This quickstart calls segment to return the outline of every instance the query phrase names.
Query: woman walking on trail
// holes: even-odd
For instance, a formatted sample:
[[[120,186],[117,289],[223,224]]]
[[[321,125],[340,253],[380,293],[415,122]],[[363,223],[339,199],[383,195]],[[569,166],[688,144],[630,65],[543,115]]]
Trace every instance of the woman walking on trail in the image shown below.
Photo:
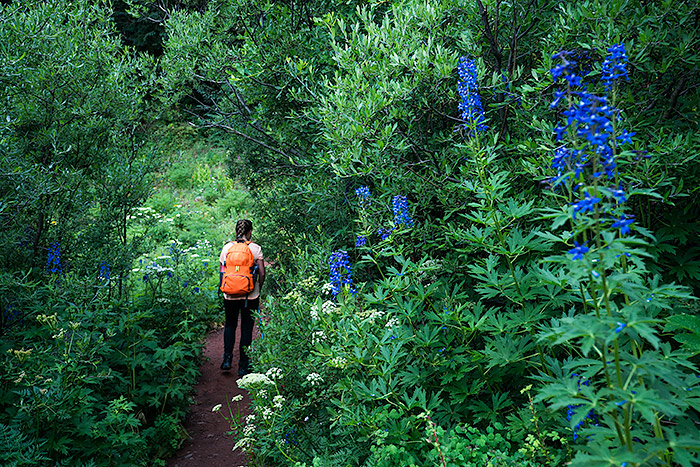
[[[262,250],[258,244],[251,242],[252,232],[252,221],[243,218],[236,223],[236,240],[225,243],[220,256],[220,277],[221,289],[224,294],[225,323],[224,334],[224,352],[223,359],[220,369],[226,371],[231,370],[232,366],[233,351],[239,311],[241,315],[241,337],[239,345],[240,353],[238,375],[243,376],[250,372],[250,361],[245,349],[251,345],[254,321],[253,312],[258,312],[260,291],[265,279],[265,271]]]

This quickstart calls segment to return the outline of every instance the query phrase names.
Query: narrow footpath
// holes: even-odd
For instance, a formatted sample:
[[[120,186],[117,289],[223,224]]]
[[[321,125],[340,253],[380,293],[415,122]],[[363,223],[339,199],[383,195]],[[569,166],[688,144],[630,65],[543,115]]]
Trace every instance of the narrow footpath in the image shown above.
[[[227,400],[234,414],[239,413],[244,416],[249,414],[250,399],[246,391],[239,389],[236,382],[239,378],[237,374],[238,369],[237,365],[239,354],[238,345],[241,327],[239,321],[233,357],[234,365],[232,371],[222,372],[220,368],[223,351],[223,327],[217,328],[209,333],[203,353],[203,360],[200,369],[202,377],[195,387],[195,402],[186,418],[184,426],[189,436],[175,456],[168,461],[167,467],[244,467],[248,465],[248,458],[243,452],[231,451],[236,441],[233,436],[227,434],[230,430],[229,424],[221,415],[228,415]],[[220,413],[213,412],[212,408],[219,404],[223,405]],[[232,398],[239,394],[244,398],[237,402],[231,402]]]

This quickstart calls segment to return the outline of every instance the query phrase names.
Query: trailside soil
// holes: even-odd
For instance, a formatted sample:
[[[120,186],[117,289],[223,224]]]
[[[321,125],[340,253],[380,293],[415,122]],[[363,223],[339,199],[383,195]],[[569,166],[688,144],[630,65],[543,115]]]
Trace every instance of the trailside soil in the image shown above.
[[[250,398],[247,393],[237,387],[239,350],[240,334],[241,327],[239,322],[233,358],[233,369],[224,373],[220,368],[223,352],[223,326],[208,333],[201,368],[201,379],[195,387],[195,401],[184,422],[184,427],[189,436],[174,457],[168,461],[167,467],[236,467],[248,465],[248,457],[241,451],[231,451],[236,441],[233,436],[227,434],[231,427],[222,415],[229,417],[227,402],[228,401],[234,414],[249,415]],[[243,395],[243,400],[236,402],[230,402],[236,394]],[[213,412],[212,408],[219,404],[223,405],[220,412]]]

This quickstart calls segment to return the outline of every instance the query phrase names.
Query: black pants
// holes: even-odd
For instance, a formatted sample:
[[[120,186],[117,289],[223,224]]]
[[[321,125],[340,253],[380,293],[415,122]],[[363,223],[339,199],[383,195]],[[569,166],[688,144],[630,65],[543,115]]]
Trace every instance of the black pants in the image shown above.
[[[249,358],[245,350],[252,342],[252,335],[254,323],[253,312],[258,310],[259,304],[259,298],[248,300],[246,305],[246,300],[224,300],[224,306],[226,318],[224,332],[224,352],[232,355],[235,342],[239,311],[241,315],[241,339],[239,345],[240,354],[239,361],[239,368],[249,369]]]

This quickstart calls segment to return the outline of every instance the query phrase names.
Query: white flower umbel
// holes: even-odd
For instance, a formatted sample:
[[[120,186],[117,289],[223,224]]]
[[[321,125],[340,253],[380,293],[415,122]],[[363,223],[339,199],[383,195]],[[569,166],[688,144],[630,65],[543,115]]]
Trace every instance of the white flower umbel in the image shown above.
[[[328,300],[324,302],[322,306],[322,310],[324,314],[330,314],[337,311],[338,309],[337,305],[333,302],[329,300]]]
[[[330,364],[332,366],[338,368],[342,368],[346,366],[347,365],[347,361],[344,357],[338,356],[331,359]]]
[[[216,405],[212,408],[212,412],[217,412],[222,408],[222,404],[218,404]]]
[[[400,324],[398,318],[394,317],[393,317],[386,323],[385,327],[390,329]]]
[[[266,373],[266,376],[272,380],[277,380],[282,379],[283,375],[282,369],[275,367],[272,368],[268,369]]]
[[[323,341],[325,336],[323,330],[318,330],[320,331],[314,331],[312,334],[311,339],[312,345],[314,345]]]
[[[322,287],[321,286],[321,291],[324,295],[328,296],[332,295],[333,291],[333,285],[330,283],[324,283]]]
[[[272,409],[268,407],[265,407],[262,412],[262,417],[264,420],[268,420],[271,419],[274,413]]]
[[[247,424],[243,429],[243,436],[246,437],[252,437],[255,433],[257,428],[255,425],[251,424]]]
[[[280,395],[278,395],[273,398],[273,402],[275,409],[280,410],[282,409],[285,401],[286,401],[284,397]]]
[[[310,373],[306,378],[306,379],[310,384],[311,386],[315,386],[319,385],[323,382],[323,378],[317,373]]]
[[[251,373],[246,375],[242,378],[236,381],[239,388],[243,389],[247,389],[256,388],[264,386],[273,384],[273,381],[264,374],[258,373]]]
[[[235,402],[242,401],[243,399],[243,395],[239,394],[234,396],[233,397],[231,401],[231,402]]]
[[[248,437],[244,437],[239,440],[234,446],[232,450],[234,451],[238,450],[245,451],[250,451],[252,448],[255,440],[252,438]]]

